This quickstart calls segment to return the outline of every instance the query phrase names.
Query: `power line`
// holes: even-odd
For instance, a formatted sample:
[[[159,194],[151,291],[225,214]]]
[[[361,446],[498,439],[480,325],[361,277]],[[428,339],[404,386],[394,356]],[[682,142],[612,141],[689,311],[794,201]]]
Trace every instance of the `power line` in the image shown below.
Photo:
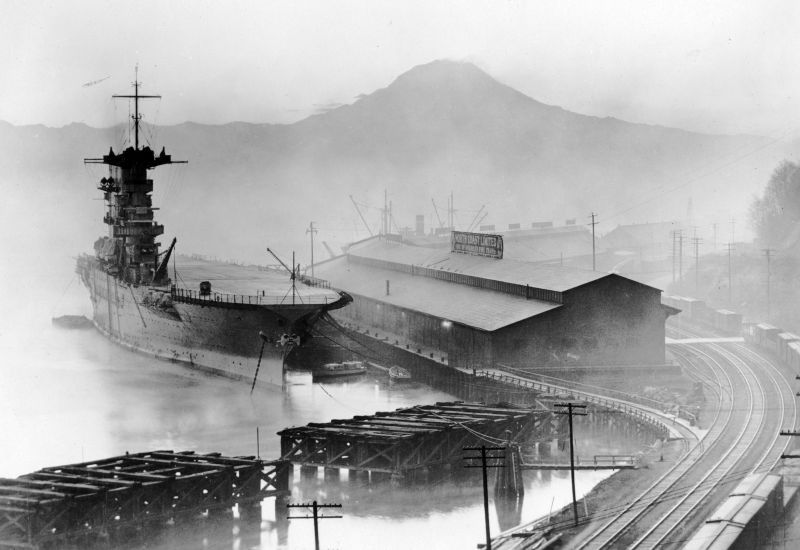
[[[319,504],[315,499],[312,503],[307,503],[287,504],[287,508],[311,508],[313,516],[291,516],[287,516],[287,519],[311,519],[313,517],[314,527],[315,549],[319,550],[318,520],[323,519],[339,519],[344,516],[338,515],[319,515],[319,510],[329,508],[341,508],[342,504]]]
[[[484,517],[485,520],[486,550],[492,550],[491,541],[489,519],[488,490],[487,468],[494,468],[505,467],[502,463],[497,463],[487,464],[487,460],[504,460],[506,456],[489,455],[488,453],[492,451],[505,451],[506,447],[488,447],[482,445],[479,447],[463,447],[463,451],[480,451],[480,456],[466,456],[462,458],[467,461],[480,459],[482,464],[478,465],[469,463],[464,465],[465,468],[475,468],[479,467],[482,469],[483,483]]]
[[[592,226],[592,253],[593,267],[593,271],[596,271],[596,246],[595,231],[595,227],[599,222],[595,221],[596,214],[593,211],[590,216],[592,221],[588,224]]]
[[[573,415],[584,416],[588,414],[584,412],[574,412],[574,409],[586,409],[586,404],[576,404],[569,402],[567,403],[555,403],[553,407],[567,408],[567,412],[556,412],[556,414],[567,414],[569,419],[570,458],[570,464],[572,491],[573,513],[575,526],[578,526],[578,516],[575,483],[574,447],[573,426]]]
[[[306,231],[307,234],[310,234],[311,256],[311,277],[314,278],[314,234],[319,232],[314,226],[314,222],[311,220],[309,227]]]
[[[733,306],[732,301],[732,285],[733,281],[732,276],[732,252],[734,248],[734,244],[730,241],[727,245],[728,253],[728,306],[731,307]]]
[[[763,249],[766,259],[766,290],[767,322],[770,322],[771,318],[771,307],[770,284],[771,275],[770,268],[772,254],[776,253],[775,249],[765,248],[767,249]]]
[[[692,240],[694,244],[695,252],[695,294],[697,295],[699,287],[699,246],[702,242],[702,238],[696,236],[696,227],[695,230],[695,235]]]

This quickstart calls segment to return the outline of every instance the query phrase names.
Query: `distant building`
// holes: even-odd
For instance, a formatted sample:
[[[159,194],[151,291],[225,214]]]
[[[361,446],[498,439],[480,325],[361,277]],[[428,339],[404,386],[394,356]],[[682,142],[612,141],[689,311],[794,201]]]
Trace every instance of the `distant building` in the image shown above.
[[[520,224],[508,224],[509,230],[499,233],[504,236],[505,248],[505,257],[530,262],[560,262],[571,259],[584,259],[581,263],[591,267],[592,245],[592,232],[584,226],[568,225],[554,228],[551,222],[531,223],[533,227],[522,230]],[[449,227],[446,232],[433,236],[417,237],[411,236],[404,238],[404,242],[421,247],[450,249]],[[494,232],[494,225],[480,226],[480,232]],[[604,250],[598,240],[595,251],[599,255],[603,254]]]
[[[504,234],[505,250],[505,257],[528,262],[560,262],[571,259],[586,259],[585,264],[591,267],[592,245],[592,233],[586,227],[573,225],[557,227],[553,227],[551,222],[541,222],[528,229],[522,229]],[[603,251],[597,246],[596,251],[599,256]]]
[[[626,251],[643,256],[647,259],[664,258],[672,255],[673,232],[681,230],[682,226],[677,222],[659,222],[625,225],[619,225],[600,239],[600,243],[607,249],[615,251]],[[684,235],[684,244],[688,250],[689,235]]]
[[[334,314],[338,318],[392,334],[413,345],[438,349],[447,355],[452,366],[479,368],[498,363],[520,366],[660,364],[664,362],[665,321],[671,310],[661,305],[661,291],[618,275],[508,259],[499,259],[452,252],[448,249],[421,247],[375,237],[350,246],[345,255],[316,265],[317,274],[354,296],[354,303]]]
[[[617,257],[616,264],[621,272],[637,273],[660,270],[669,271],[672,261],[674,240],[673,235],[683,227],[677,222],[659,222],[625,225],[620,225],[599,239],[600,245],[610,254]],[[685,255],[689,255],[690,245],[690,235],[684,233],[683,240],[683,250]]]

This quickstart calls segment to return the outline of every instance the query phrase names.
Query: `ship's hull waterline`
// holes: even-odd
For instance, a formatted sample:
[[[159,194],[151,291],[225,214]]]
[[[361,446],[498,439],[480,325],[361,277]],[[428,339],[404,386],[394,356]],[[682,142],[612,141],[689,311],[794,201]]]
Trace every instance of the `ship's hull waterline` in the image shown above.
[[[253,380],[260,356],[261,360],[257,381],[259,385],[282,386],[284,361],[294,348],[296,340],[302,342],[305,329],[311,327],[322,310],[318,304],[265,305],[261,304],[233,303],[211,299],[174,299],[170,288],[129,285],[103,270],[99,264],[87,255],[78,259],[78,272],[89,291],[93,308],[93,321],[97,329],[113,341],[130,349],[162,359],[183,363],[192,368],[249,382]]]

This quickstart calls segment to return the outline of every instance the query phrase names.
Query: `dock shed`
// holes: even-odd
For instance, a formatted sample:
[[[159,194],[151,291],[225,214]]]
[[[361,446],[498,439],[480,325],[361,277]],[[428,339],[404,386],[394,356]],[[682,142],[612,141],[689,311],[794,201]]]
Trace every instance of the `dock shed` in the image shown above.
[[[333,314],[339,320],[377,329],[424,347],[437,349],[447,356],[450,365],[465,368],[484,368],[500,363],[516,366],[601,365],[663,364],[664,360],[665,321],[672,310],[662,306],[660,290],[614,274],[413,246],[396,239],[375,237],[351,246],[345,255],[315,265],[317,274],[353,296],[354,303]]]

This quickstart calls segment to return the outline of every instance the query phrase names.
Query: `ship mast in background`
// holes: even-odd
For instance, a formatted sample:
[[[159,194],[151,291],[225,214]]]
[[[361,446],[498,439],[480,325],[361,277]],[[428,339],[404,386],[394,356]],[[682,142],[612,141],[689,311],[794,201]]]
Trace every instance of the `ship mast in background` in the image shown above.
[[[101,158],[88,158],[83,161],[88,164],[105,164],[109,166],[109,177],[103,177],[98,188],[103,192],[107,210],[104,221],[109,227],[109,234],[95,242],[94,248],[98,258],[105,264],[107,272],[133,284],[169,284],[166,269],[158,269],[159,245],[154,238],[164,233],[164,227],[154,221],[152,201],[153,180],[147,178],[147,170],[166,164],[184,163],[188,161],[173,161],[163,148],[157,157],[149,146],[139,147],[139,133],[141,116],[139,110],[139,99],[161,98],[161,95],[143,95],[139,93],[138,68],[137,68],[133,95],[113,95],[114,98],[134,99],[134,145],[115,155],[113,148]]]

